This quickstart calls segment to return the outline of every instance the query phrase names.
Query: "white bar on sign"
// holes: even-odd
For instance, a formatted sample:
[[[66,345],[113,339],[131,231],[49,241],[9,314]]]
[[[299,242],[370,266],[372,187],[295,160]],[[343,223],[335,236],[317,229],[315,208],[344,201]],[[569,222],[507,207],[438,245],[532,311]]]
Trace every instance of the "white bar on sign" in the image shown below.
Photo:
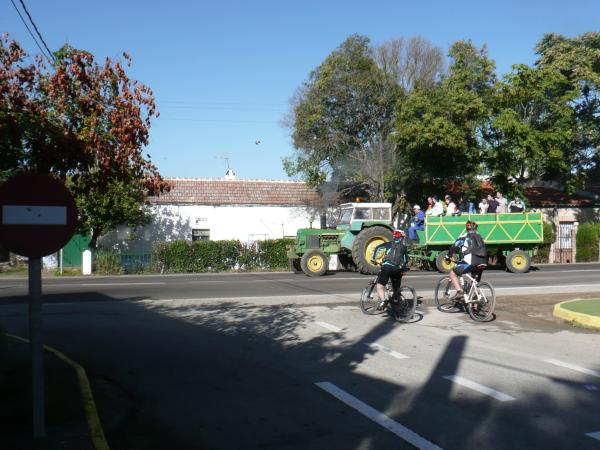
[[[67,210],[66,206],[53,206],[31,205],[2,205],[2,219],[4,225],[67,225]]]

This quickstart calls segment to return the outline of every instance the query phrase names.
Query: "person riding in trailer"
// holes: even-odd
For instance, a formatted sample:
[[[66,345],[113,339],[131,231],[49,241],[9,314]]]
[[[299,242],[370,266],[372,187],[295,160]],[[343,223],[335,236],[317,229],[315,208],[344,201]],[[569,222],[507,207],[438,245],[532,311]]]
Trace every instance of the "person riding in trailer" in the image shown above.
[[[404,243],[405,233],[401,230],[395,229],[392,234],[392,241],[381,244],[375,248],[370,262],[374,265],[380,256],[380,252],[386,251],[380,271],[377,277],[377,283],[376,287],[380,302],[385,301],[385,286],[391,278],[395,298],[400,288],[402,275],[407,270],[408,258],[408,253],[406,245]]]
[[[450,278],[456,293],[453,298],[456,299],[461,299],[464,294],[460,284],[459,277],[466,273],[477,272],[477,281],[480,281],[482,273],[487,262],[487,251],[483,239],[477,232],[477,224],[473,221],[467,221],[465,225],[466,233],[460,236],[450,248],[446,256],[446,260],[450,261],[455,253],[459,253],[460,259],[450,273]]]

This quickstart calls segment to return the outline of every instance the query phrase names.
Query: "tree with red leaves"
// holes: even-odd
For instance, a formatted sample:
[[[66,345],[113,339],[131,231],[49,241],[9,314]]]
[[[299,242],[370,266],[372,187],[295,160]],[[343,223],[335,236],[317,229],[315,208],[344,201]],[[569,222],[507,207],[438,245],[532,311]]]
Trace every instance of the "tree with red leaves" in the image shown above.
[[[129,78],[121,61],[108,58],[100,65],[91,54],[66,45],[54,54],[56,61],[50,66],[40,56],[31,61],[18,43],[3,35],[0,39],[0,178],[5,179],[15,173],[25,170],[52,174],[64,180],[75,196],[79,208],[81,231],[92,231],[92,245],[96,245],[98,237],[124,223],[132,227],[146,223],[152,218],[145,203],[147,195],[158,195],[171,187],[162,178],[148,155],[143,156],[143,148],[148,144],[151,119],[158,116],[152,92],[149,87]],[[123,57],[128,68],[132,60],[124,52]]]

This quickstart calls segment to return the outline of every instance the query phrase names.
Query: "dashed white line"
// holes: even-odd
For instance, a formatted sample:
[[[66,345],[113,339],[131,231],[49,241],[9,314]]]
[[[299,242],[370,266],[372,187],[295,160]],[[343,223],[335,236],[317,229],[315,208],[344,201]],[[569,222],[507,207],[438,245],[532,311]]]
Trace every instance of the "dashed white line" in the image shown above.
[[[378,350],[388,355],[398,359],[405,359],[410,357],[408,356],[400,353],[377,343],[369,343],[368,346],[373,349]]]
[[[334,325],[324,322],[316,321],[318,322],[314,322],[321,327],[329,330],[335,332],[340,332],[343,330],[342,329]]]
[[[515,398],[494,389],[480,384],[462,377],[454,375],[444,376],[443,378],[455,383],[471,389],[494,398],[502,402],[515,400]]]
[[[416,433],[390,418],[390,417],[375,409],[348,393],[338,387],[330,382],[317,382],[316,385],[344,403],[383,427],[387,429],[415,447],[421,450],[442,450],[440,447],[432,443]]]
[[[600,378],[600,372],[590,369],[569,363],[561,361],[554,359],[544,359],[545,362],[558,366],[566,368],[599,378]]]
[[[596,432],[586,433],[585,435],[587,436],[600,441],[600,431]]]

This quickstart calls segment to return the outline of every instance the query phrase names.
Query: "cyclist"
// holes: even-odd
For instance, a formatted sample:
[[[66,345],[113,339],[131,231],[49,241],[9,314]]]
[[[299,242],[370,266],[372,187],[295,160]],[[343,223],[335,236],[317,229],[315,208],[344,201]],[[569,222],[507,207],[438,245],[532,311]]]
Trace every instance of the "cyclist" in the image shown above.
[[[455,265],[450,273],[450,278],[453,286],[456,291],[453,299],[461,299],[465,292],[460,287],[459,277],[465,273],[474,272],[479,272],[477,281],[480,281],[482,268],[477,266],[485,265],[487,261],[487,253],[483,239],[477,232],[477,224],[473,221],[467,221],[465,226],[466,232],[458,238],[450,248],[446,256],[447,261],[451,259],[455,252],[461,256],[459,262]]]
[[[385,301],[385,287],[391,277],[395,299],[395,297],[400,288],[402,275],[406,271],[406,267],[408,262],[408,253],[406,245],[404,243],[405,233],[401,230],[395,229],[392,234],[392,241],[381,244],[375,248],[371,259],[371,263],[375,264],[380,252],[385,251],[384,259],[379,273],[377,279],[377,292],[380,302]]]

